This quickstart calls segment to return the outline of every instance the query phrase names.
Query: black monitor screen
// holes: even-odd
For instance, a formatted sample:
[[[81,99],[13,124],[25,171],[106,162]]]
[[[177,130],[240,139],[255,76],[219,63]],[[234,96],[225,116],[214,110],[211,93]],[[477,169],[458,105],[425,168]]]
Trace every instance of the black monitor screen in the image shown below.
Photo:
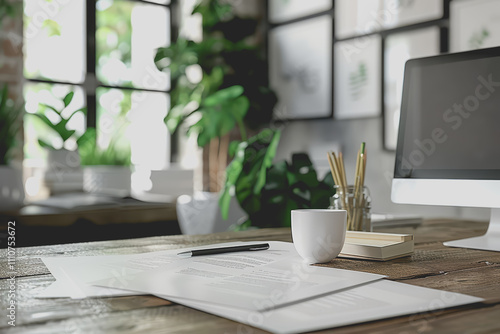
[[[500,179],[500,47],[410,60],[406,64],[398,142],[396,156],[395,177],[399,178]]]

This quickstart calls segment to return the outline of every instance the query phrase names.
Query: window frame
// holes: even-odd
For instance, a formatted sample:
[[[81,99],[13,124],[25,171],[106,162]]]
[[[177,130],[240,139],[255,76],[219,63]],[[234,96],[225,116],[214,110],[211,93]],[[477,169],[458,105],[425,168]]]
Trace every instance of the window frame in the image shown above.
[[[116,89],[143,92],[163,93],[170,95],[171,91],[171,87],[164,89],[149,89],[145,88],[129,87],[121,85],[111,85],[100,82],[96,75],[97,53],[96,37],[97,27],[97,10],[96,8],[97,0],[85,0],[85,18],[86,26],[84,38],[85,38],[86,55],[85,66],[85,76],[83,82],[77,83],[66,81],[25,77],[25,84],[34,83],[43,83],[53,85],[61,84],[62,85],[68,85],[82,88],[84,92],[87,111],[85,128],[93,127],[97,129],[97,92],[99,88]],[[175,31],[175,19],[173,15],[175,5],[178,0],[171,0],[166,4],[161,4],[145,0],[116,0],[122,2],[141,3],[163,7],[168,9],[169,17],[169,21],[164,29],[170,29],[170,41],[174,41]]]

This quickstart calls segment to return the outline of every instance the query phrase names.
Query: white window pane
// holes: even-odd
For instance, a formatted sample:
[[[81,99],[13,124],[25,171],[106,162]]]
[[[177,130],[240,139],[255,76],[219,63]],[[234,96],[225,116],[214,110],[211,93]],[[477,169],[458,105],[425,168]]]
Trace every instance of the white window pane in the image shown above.
[[[166,46],[170,43],[169,14],[168,8],[157,5],[126,1],[117,1],[99,0],[97,4],[97,33],[96,37],[97,59],[97,75],[99,80],[105,84],[148,89],[167,90],[171,84],[168,74],[158,70],[154,63],[154,58],[157,48]]]
[[[98,107],[97,122],[98,146],[105,147],[112,141],[116,142],[120,149],[127,149],[130,145],[132,165],[152,170],[163,169],[168,165],[170,158],[170,136],[163,121],[169,107],[169,96],[165,93],[158,93],[101,88],[98,91]]]
[[[24,73],[27,78],[41,78],[65,82],[80,83],[84,81],[85,71],[86,51],[84,34],[86,29],[85,18],[85,0],[57,1],[44,1],[24,0]]]
[[[152,3],[165,4],[170,4],[170,0],[146,0]]]
[[[197,0],[185,0],[180,2],[180,21],[179,36],[189,40],[192,40],[196,42],[201,42],[203,37],[202,21],[202,17],[200,13],[192,14],[194,8],[198,2]]]

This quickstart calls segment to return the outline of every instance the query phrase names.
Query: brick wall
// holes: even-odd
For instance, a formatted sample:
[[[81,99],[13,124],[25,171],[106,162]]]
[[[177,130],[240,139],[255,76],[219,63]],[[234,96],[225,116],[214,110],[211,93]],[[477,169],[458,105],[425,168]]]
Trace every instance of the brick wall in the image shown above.
[[[22,0],[13,0],[19,4],[17,13],[14,17],[6,16],[1,19],[0,24],[0,87],[7,83],[9,87],[10,97],[22,104],[22,96],[24,79],[23,76],[23,31],[22,8]],[[22,145],[18,145],[14,153],[14,160],[18,162],[22,161]],[[22,143],[23,135],[22,130],[18,135],[18,142]]]

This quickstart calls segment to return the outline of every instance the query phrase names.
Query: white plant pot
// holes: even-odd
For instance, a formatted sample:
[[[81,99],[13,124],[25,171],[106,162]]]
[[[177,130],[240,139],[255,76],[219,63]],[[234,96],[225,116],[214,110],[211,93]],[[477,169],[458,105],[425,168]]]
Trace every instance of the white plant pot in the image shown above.
[[[53,172],[78,169],[80,168],[80,157],[78,151],[70,151],[65,149],[61,149],[57,150],[47,149],[47,169]]]
[[[246,215],[235,198],[231,198],[228,220],[223,220],[218,202],[219,198],[219,193],[203,192],[199,192],[192,196],[184,195],[180,196],[177,200],[176,207],[178,221],[181,232],[186,235],[205,234],[226,231],[231,225],[235,224]]]
[[[127,166],[87,166],[83,168],[83,187],[84,191],[92,193],[99,193],[123,197],[124,196],[129,196],[131,192],[131,169]]]
[[[0,168],[0,210],[5,211],[15,210],[23,206],[24,202],[25,194],[23,185],[22,172],[21,170],[9,166],[5,166],[1,165]]]
[[[45,185],[49,188],[51,193],[54,194],[67,192],[82,191],[83,187],[83,173],[80,167],[80,157],[78,151],[70,151],[65,149],[55,150],[47,149],[47,166],[44,175]]]

